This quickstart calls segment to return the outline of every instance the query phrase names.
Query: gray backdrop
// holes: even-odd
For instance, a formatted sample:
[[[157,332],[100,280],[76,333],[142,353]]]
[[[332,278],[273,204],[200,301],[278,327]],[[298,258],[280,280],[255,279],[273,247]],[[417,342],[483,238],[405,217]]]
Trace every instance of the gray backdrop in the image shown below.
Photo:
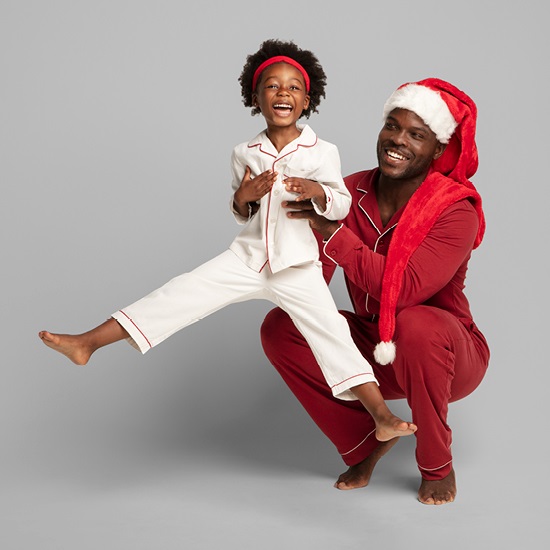
[[[530,541],[530,548],[542,548],[548,541],[545,413],[549,367],[543,352],[546,335],[548,234],[544,222],[548,188],[548,41],[543,1],[291,2],[185,2],[173,0],[0,0],[0,147],[2,270],[2,332],[0,542],[3,549],[115,549],[306,548],[419,548],[436,544],[451,548],[493,548]],[[320,136],[339,145],[344,174],[373,166],[383,101],[402,82],[433,76],[447,79],[470,94],[479,105],[478,140],[481,163],[474,180],[483,197],[488,226],[485,241],[472,258],[467,287],[474,314],[492,347],[491,369],[476,393],[450,408],[459,494],[452,506],[425,507],[415,501],[418,482],[413,439],[401,441],[380,464],[368,489],[339,493],[330,486],[344,468],[338,456],[290,394],[262,354],[258,327],[271,304],[256,301],[233,306],[185,330],[143,357],[122,342],[96,354],[87,368],[77,367],[44,347],[35,334],[40,330],[79,332],[101,323],[112,312],[225,249],[238,229],[228,211],[230,151],[262,129],[264,122],[242,106],[237,78],[247,55],[269,38],[290,39],[317,53],[328,75],[327,97],[310,123]],[[340,275],[331,287],[341,308],[348,305]],[[407,415],[403,402],[391,406]]]

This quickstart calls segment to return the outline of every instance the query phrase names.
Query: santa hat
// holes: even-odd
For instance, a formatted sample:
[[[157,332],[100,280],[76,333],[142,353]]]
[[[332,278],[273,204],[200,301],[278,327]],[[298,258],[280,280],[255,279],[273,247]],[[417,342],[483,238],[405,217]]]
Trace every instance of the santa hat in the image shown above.
[[[381,340],[374,350],[375,360],[381,364],[391,363],[395,359],[396,347],[392,339],[395,329],[396,307],[402,284],[404,272],[411,256],[425,238],[443,211],[456,202],[467,199],[473,203],[479,218],[479,228],[474,244],[475,249],[481,242],[486,228],[481,198],[474,186],[469,180],[476,172],[478,165],[478,157],[475,139],[477,108],[472,99],[463,92],[447,82],[432,78],[400,86],[384,104],[384,120],[393,109],[400,108],[410,110],[424,120],[440,142],[446,144],[445,152],[433,163],[429,174],[409,200],[394,232],[387,255],[383,278],[380,305],[379,330]]]

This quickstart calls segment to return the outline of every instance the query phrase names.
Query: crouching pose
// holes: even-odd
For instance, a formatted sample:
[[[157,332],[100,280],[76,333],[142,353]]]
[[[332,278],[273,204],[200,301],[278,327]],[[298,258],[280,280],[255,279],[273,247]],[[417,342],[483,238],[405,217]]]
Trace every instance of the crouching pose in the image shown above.
[[[453,501],[457,491],[451,451],[451,430],[447,422],[448,403],[467,396],[480,384],[490,360],[487,343],[472,319],[469,303],[463,291],[468,262],[473,249],[481,243],[485,227],[480,197],[470,179],[477,170],[478,159],[475,141],[476,107],[470,97],[449,83],[436,79],[428,79],[403,85],[390,96],[383,109],[384,124],[377,141],[378,168],[354,173],[344,179],[353,199],[350,212],[341,224],[318,215],[311,204],[289,201],[289,217],[300,223],[306,218],[323,239],[321,255],[328,281],[338,265],[343,269],[354,312],[344,312],[355,343],[372,365],[385,400],[407,398],[417,430],[416,457],[422,480],[417,498],[425,504],[441,504]],[[262,327],[262,341],[266,354],[318,426],[331,439],[349,468],[335,483],[340,490],[367,486],[376,463],[398,440],[379,442],[376,437],[376,420],[355,402],[336,399],[327,388],[315,355],[281,309],[270,311]]]

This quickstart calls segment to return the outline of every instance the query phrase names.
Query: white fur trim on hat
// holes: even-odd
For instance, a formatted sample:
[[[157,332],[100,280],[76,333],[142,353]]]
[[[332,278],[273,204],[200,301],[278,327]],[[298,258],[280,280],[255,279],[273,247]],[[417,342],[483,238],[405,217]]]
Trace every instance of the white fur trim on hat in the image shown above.
[[[447,145],[457,126],[457,123],[450,111],[445,101],[438,92],[422,85],[412,83],[404,86],[396,90],[385,103],[383,111],[383,117],[385,121],[390,112],[397,108],[407,109],[419,115],[435,134],[439,142]]]
[[[382,341],[377,344],[374,350],[374,357],[377,363],[384,365],[391,363],[395,360],[396,354],[396,348],[395,343],[391,341],[387,342]]]

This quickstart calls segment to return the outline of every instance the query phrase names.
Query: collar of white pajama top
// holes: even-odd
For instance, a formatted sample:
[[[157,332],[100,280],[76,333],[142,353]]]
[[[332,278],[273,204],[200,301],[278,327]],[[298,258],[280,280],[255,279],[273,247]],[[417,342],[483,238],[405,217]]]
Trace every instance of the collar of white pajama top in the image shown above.
[[[289,219],[286,214],[288,210],[282,206],[282,202],[294,200],[296,195],[286,191],[283,181],[289,177],[298,177],[317,181],[324,187],[327,205],[325,212],[314,203],[315,211],[331,220],[339,220],[347,216],[351,203],[351,196],[343,181],[339,153],[335,145],[320,139],[308,125],[298,126],[301,131],[301,135],[278,152],[269,139],[266,129],[250,141],[237,145],[233,151],[231,162],[233,192],[230,202],[231,209],[238,223],[245,226],[229,247],[253,270],[260,271],[267,265],[275,273],[291,266],[319,260],[318,244],[307,220]],[[233,195],[240,185],[246,166],[250,166],[252,179],[268,169],[278,172],[277,179],[270,192],[258,202],[260,206],[257,212],[244,219],[233,207]]]

